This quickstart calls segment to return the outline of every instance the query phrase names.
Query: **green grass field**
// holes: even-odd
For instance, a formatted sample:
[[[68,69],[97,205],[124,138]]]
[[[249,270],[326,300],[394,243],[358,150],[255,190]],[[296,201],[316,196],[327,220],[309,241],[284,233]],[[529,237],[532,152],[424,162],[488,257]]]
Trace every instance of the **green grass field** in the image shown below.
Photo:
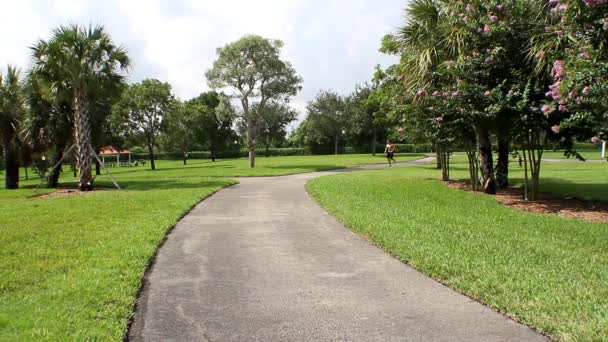
[[[606,340],[608,333],[608,224],[592,223],[513,210],[499,204],[492,197],[470,193],[450,188],[435,180],[440,176],[431,166],[421,166],[344,174],[313,179],[307,186],[310,193],[322,206],[356,232],[366,235],[373,242],[432,277],[465,294],[538,329],[556,339],[564,341]],[[555,171],[555,176],[568,171]]]
[[[601,155],[601,151],[599,150],[594,150],[592,151],[588,150],[579,151],[580,155],[587,160],[602,160]],[[576,158],[572,157],[568,158],[565,156],[563,152],[557,151],[545,151],[543,154],[543,158],[548,159],[567,159],[576,160]]]
[[[109,170],[119,182],[126,179],[169,178],[210,177],[240,177],[263,176],[273,176],[338,169],[359,165],[387,163],[385,158],[381,153],[375,156],[359,154],[352,154],[348,155],[292,156],[280,157],[256,157],[256,168],[250,169],[247,158],[219,160],[215,162],[208,160],[188,160],[185,167],[182,161],[162,160],[156,161],[156,171],[151,171],[148,162],[145,166],[131,167],[114,167]],[[405,161],[423,158],[424,154],[416,153],[396,154],[397,161]],[[39,182],[37,176],[29,171],[30,180],[26,181],[22,178],[21,186],[36,186]],[[67,183],[76,181],[68,167],[65,167],[65,171],[62,175],[61,182]],[[102,175],[97,179],[105,185],[112,185],[102,169]],[[116,161],[112,158],[107,158],[105,162]],[[23,168],[20,174],[24,177]],[[0,171],[0,177],[4,176]],[[4,186],[3,181],[0,187]]]
[[[123,336],[146,265],[169,228],[200,199],[234,182],[225,177],[246,176],[271,176],[342,168],[356,165],[387,162],[382,155],[340,155],[257,158],[257,168],[250,170],[246,159],[222,160],[213,163],[207,160],[190,160],[185,167],[181,161],[158,161],[156,171],[149,170],[149,166],[110,169],[125,190],[102,191],[80,196],[49,198],[31,198],[38,180],[22,181],[23,190],[0,192],[0,340],[120,340]],[[428,179],[437,179],[440,173],[429,166],[321,178],[310,185],[312,190],[336,214],[354,227],[377,232],[369,235],[378,243],[436,277],[449,280],[449,284],[566,340],[587,333],[594,337],[606,332],[605,287],[598,287],[598,283],[606,283],[606,226],[518,212],[499,206],[490,198],[458,192]],[[608,163],[544,163],[542,191],[608,201]],[[467,178],[464,157],[453,161],[453,177]],[[67,172],[61,178],[64,186],[76,186],[71,173]],[[112,187],[108,177],[102,174],[96,182],[100,187]],[[399,161],[423,158],[421,154],[397,155]],[[513,183],[520,182],[521,171],[512,163]],[[358,208],[357,218],[350,220],[352,208]],[[573,320],[586,322],[579,329]],[[518,268],[530,261],[531,269]],[[355,179],[356,186],[343,187]],[[559,285],[554,291],[547,284]],[[50,190],[38,189],[37,195]],[[519,248],[526,252],[516,255]]]
[[[225,160],[214,163],[206,160],[190,160],[185,168],[181,161],[159,161],[155,172],[148,167],[112,168],[112,172],[125,189],[120,191],[102,191],[80,196],[49,198],[29,198],[34,194],[33,187],[39,183],[35,178],[21,183],[24,189],[12,191],[0,190],[0,314],[0,341],[42,340],[56,341],[75,340],[120,340],[125,332],[137,291],[148,261],[167,232],[191,207],[207,195],[235,182],[219,176],[268,176],[342,168],[354,165],[385,162],[384,158],[364,155],[258,158],[258,168],[248,169],[247,159]],[[61,178],[64,186],[76,186],[71,173],[67,172]],[[106,175],[99,177],[97,184],[104,187],[113,186]],[[417,159],[423,155],[399,155],[400,160]],[[50,190],[40,189],[35,194],[44,194]]]
[[[570,161],[566,162],[544,162],[541,167],[541,181],[540,188],[541,192],[547,193],[562,197],[574,197],[587,200],[608,202],[608,162],[597,161],[593,162]],[[451,161],[451,179],[469,180],[467,159],[462,153],[455,153]],[[516,186],[523,186],[524,174],[523,167],[519,166],[518,161],[513,159],[510,163],[510,184]]]

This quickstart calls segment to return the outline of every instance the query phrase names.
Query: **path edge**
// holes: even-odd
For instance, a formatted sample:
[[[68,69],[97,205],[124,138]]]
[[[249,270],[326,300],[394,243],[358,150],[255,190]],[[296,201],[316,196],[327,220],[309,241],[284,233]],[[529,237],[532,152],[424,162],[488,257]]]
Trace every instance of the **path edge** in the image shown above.
[[[235,178],[225,178],[233,182],[211,192],[202,197],[194,203],[181,214],[171,226],[167,228],[159,243],[157,245],[153,253],[147,260],[145,270],[140,280],[140,283],[136,292],[134,301],[130,308],[130,315],[121,340],[124,342],[130,342],[130,334],[134,326],[135,318],[140,307],[140,301],[145,295],[145,291],[149,286],[149,276],[156,262],[159,252],[169,238],[172,233],[179,223],[199,205],[204,201],[215,195],[222,190],[238,185],[240,182]]]
[[[496,313],[511,321],[524,326],[536,333],[544,337],[549,341],[558,341],[546,333],[539,330],[535,327],[523,322],[503,311],[495,309],[491,305],[480,299],[475,298],[464,292],[461,289],[450,286],[443,281],[412,265],[410,261],[402,258],[388,250],[375,241],[370,238],[366,238],[360,234],[359,234],[347,223],[335,215],[319,203],[315,197],[311,194],[308,188],[308,184],[312,181],[317,178],[335,176],[340,174],[328,174],[313,178],[307,180],[305,184],[304,189],[308,197],[328,215],[339,223],[350,233],[367,243],[377,248],[377,249],[425,276],[440,284],[450,290],[461,295],[466,297],[475,302],[482,305]],[[367,171],[379,171],[377,170],[364,170]]]

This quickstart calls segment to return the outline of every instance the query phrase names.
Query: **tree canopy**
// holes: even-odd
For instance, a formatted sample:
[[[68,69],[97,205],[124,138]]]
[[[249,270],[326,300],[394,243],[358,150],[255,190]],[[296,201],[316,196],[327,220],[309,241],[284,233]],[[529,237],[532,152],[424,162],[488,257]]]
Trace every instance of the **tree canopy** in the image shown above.
[[[239,99],[242,109],[240,116],[246,128],[250,167],[255,167],[256,128],[255,121],[251,110],[253,105],[260,107],[266,106],[269,101],[287,101],[301,90],[302,79],[297,75],[295,70],[290,63],[282,60],[280,56],[280,51],[284,44],[279,40],[271,40],[255,35],[249,35],[216,50],[218,57],[213,66],[206,74],[210,87],[217,90],[224,90],[231,96]]]

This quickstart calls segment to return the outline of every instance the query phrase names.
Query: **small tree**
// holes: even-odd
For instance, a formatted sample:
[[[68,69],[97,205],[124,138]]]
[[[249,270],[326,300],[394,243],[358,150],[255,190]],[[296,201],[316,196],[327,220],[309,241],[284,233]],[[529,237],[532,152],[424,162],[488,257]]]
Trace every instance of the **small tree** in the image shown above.
[[[218,149],[226,148],[228,144],[234,137],[234,133],[232,129],[232,125],[235,115],[235,111],[228,97],[212,91],[203,93],[197,97],[188,101],[188,104],[193,105],[200,109],[195,117],[193,125],[195,138],[198,142],[202,143],[210,152],[212,161],[215,162]]]
[[[154,152],[154,147],[157,146],[156,140],[161,131],[161,124],[163,116],[171,110],[175,103],[174,97],[171,93],[171,86],[156,79],[148,79],[139,83],[129,86],[123,93],[120,99],[113,107],[113,113],[115,124],[122,128],[127,132],[137,133],[143,131],[148,149],[151,169],[155,171]]]
[[[206,74],[210,86],[214,89],[227,89],[231,96],[238,98],[241,102],[242,110],[240,117],[244,122],[247,132],[247,138],[249,154],[249,164],[252,169],[255,165],[256,129],[254,116],[251,110],[257,98],[257,106],[263,108],[270,101],[286,101],[297,93],[301,88],[302,79],[298,76],[290,63],[280,59],[280,51],[284,43],[279,40],[271,40],[255,35],[248,35],[217,50],[218,57],[213,66]]]
[[[283,103],[272,102],[263,107],[257,106],[257,105],[252,108],[257,126],[257,131],[265,148],[265,154],[268,158],[270,145],[275,141],[284,140],[287,133],[285,128],[298,117],[298,113],[287,105]]]
[[[195,118],[199,112],[207,110],[206,108],[200,108],[197,105],[179,102],[176,102],[172,109],[167,112],[162,121],[162,128],[163,134],[161,138],[164,148],[177,149],[182,153],[183,159],[183,164],[187,165],[187,154],[195,140],[195,128],[194,126]]]
[[[327,140],[332,141],[334,145],[334,153],[338,156],[338,146],[349,126],[351,122],[351,117],[346,110],[344,98],[333,91],[321,91],[307,106],[308,117],[307,118],[318,133]]]

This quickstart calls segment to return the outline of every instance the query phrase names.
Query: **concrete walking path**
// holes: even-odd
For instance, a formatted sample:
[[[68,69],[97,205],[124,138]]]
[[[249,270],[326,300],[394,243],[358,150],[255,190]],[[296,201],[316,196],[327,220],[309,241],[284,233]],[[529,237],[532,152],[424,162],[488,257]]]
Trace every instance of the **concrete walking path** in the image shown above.
[[[309,179],[332,173],[384,167],[380,164],[353,169],[267,178],[240,178],[240,184],[225,189],[201,203],[177,225],[161,249],[146,281],[129,337],[133,341],[506,341],[544,341],[543,336],[440,284],[394,258],[350,231],[319,207],[305,192],[304,185]],[[404,162],[400,166],[429,161]]]

